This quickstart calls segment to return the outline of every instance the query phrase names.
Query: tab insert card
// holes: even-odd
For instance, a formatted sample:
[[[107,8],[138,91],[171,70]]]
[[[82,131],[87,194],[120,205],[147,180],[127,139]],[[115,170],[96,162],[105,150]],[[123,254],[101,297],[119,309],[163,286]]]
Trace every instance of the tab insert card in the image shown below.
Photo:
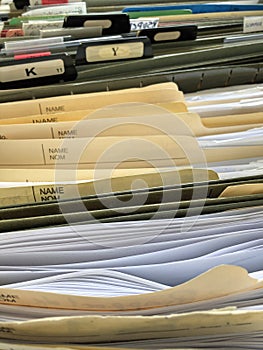
[[[97,42],[82,43],[79,47],[77,51],[76,60],[76,65],[80,65],[89,63],[109,61],[140,58],[152,57],[152,49],[150,40],[146,37],[130,37],[128,38],[120,38],[113,40],[101,40]]]
[[[31,55],[28,57],[22,57],[21,59],[17,59],[13,61],[4,61],[0,63],[0,88],[4,89],[27,86],[33,86],[54,83],[61,81],[61,80],[66,81],[75,80],[77,76],[77,71],[73,64],[72,58],[66,54],[50,55],[44,54],[46,55],[40,55],[36,57]]]

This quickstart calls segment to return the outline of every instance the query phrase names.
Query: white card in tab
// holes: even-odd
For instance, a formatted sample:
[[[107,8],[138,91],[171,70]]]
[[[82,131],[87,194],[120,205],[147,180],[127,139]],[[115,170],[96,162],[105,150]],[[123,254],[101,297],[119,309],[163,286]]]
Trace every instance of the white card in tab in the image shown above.
[[[125,59],[143,57],[144,51],[144,46],[143,42],[136,42],[132,43],[124,43],[115,45],[106,45],[90,46],[86,48],[86,56],[87,62],[95,62],[112,60],[121,59]]]
[[[105,40],[91,41],[87,43],[82,43],[78,48],[75,61],[77,65],[98,62],[118,60],[130,59],[152,57],[152,48],[150,40],[146,37],[131,37],[129,38],[123,38],[112,40]]]
[[[77,2],[75,3],[64,5],[50,6],[46,6],[39,8],[38,8],[22,13],[22,16],[40,16],[57,15],[78,14],[86,14],[87,12],[86,2]]]
[[[63,44],[64,40],[63,37],[52,37],[54,38],[49,38],[31,39],[27,40],[15,41],[5,42],[5,49],[8,50],[18,50],[23,49],[26,51],[27,49],[36,48],[47,47],[50,45],[58,45]]]
[[[243,26],[243,32],[246,33],[256,32],[263,31],[263,16],[247,16],[249,17],[244,17]]]
[[[13,65],[8,67],[0,67],[0,82],[3,83],[20,80],[32,79],[37,78],[49,76],[60,75],[64,73],[65,71],[64,63],[62,59],[57,59],[55,60],[51,60],[39,62],[35,62],[22,64]]]
[[[144,29],[150,29],[157,28],[159,24],[159,18],[146,17],[148,18],[144,18],[132,19],[130,21],[130,26],[131,31],[136,31]]]
[[[63,21],[32,21],[28,22],[22,23],[22,27],[25,36],[35,36],[39,35],[40,31],[40,30],[49,29],[55,29],[62,28],[63,26]]]

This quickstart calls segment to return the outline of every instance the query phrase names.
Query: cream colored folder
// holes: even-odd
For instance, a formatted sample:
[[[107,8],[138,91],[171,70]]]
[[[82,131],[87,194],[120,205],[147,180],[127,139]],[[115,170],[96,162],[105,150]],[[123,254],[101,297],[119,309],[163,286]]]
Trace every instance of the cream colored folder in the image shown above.
[[[263,146],[238,146],[218,148],[201,149],[194,137],[181,135],[152,135],[154,136],[126,137],[103,137],[71,139],[27,140],[2,140],[0,144],[0,164],[2,168],[9,167],[22,168],[20,167],[50,168],[77,168],[94,169],[137,168],[150,168],[186,166],[195,164],[202,168],[206,163],[249,158],[258,158],[262,157],[263,151]]]
[[[184,113],[170,112],[174,108],[174,104],[166,105],[167,109],[163,109],[161,106],[142,104],[130,104],[126,104],[120,107],[98,110],[85,115],[85,111],[83,111],[83,120],[65,121],[58,122],[58,118],[65,118],[59,115],[46,117],[41,116],[39,117],[33,116],[34,124],[10,124],[4,125],[0,123],[0,134],[3,139],[38,139],[65,138],[69,137],[73,138],[90,137],[98,135],[101,136],[132,136],[155,135],[172,132],[174,128],[178,125],[178,131],[182,134],[200,136],[237,132],[259,127],[263,125],[263,113],[254,113],[243,115],[235,115],[219,117],[201,118],[198,114],[188,112]],[[82,110],[81,113],[68,113],[71,119],[80,117],[82,114]],[[14,119],[19,123],[19,118],[12,118],[6,121],[10,122]],[[129,113],[126,115],[124,111],[129,106]],[[32,117],[20,118],[23,119],[28,119]],[[181,127],[182,121],[185,127]],[[158,129],[156,122],[160,125]],[[171,110],[167,111],[168,107]]]
[[[0,168],[0,177],[3,182],[44,182],[49,182],[54,183],[59,176],[60,181],[68,182],[71,181],[87,181],[97,179],[103,179],[108,178],[110,173],[111,178],[137,175],[142,174],[157,172],[160,170],[152,168],[117,169],[119,168],[114,169],[109,173],[108,169],[76,169],[78,170],[63,169],[58,172],[54,169],[30,169],[20,167],[22,168],[16,168],[16,172],[9,168]]]
[[[254,184],[243,184],[230,186],[225,189],[220,195],[219,197],[235,197],[242,196],[259,194],[263,194],[263,183],[256,183]]]
[[[194,303],[200,301],[206,301],[222,297],[228,295],[233,295],[245,291],[251,291],[263,287],[263,282],[249,276],[246,270],[242,267],[230,265],[219,265],[184,283],[164,290],[144,294],[140,294],[128,296],[106,297],[67,295],[60,293],[56,293],[0,287],[0,293],[7,295],[15,295],[15,302],[21,306],[27,306],[60,309],[83,310],[92,312],[97,314],[103,312],[109,314],[137,314],[148,310],[150,314],[154,313],[154,309],[166,308],[171,306]],[[0,300],[1,304],[12,304],[12,302],[7,300]]]
[[[106,106],[102,108],[104,111],[102,116],[97,109],[93,109],[77,110],[66,112],[54,113],[51,115],[45,115],[41,114],[24,116],[24,117],[9,118],[5,119],[0,119],[0,125],[18,124],[39,123],[51,123],[73,121],[78,121],[84,119],[107,118],[111,118],[116,117],[116,106],[112,107],[110,106]],[[185,102],[181,101],[175,101],[177,102],[163,103],[156,103],[149,105],[157,106],[161,108],[165,108],[169,110],[168,105],[173,113],[180,113],[187,112],[187,108]],[[123,106],[126,104],[121,103],[119,107],[120,110],[123,110]],[[133,103],[136,104],[136,102]]]
[[[171,170],[156,172],[154,168],[152,172],[141,173],[118,177],[117,176],[101,179],[94,177],[92,180],[78,183],[63,183],[58,172],[55,183],[47,184],[29,184],[25,183],[22,187],[21,184],[9,187],[0,187],[0,206],[17,205],[37,202],[45,202],[57,200],[65,200],[107,193],[142,189],[166,186],[172,186],[179,184],[217,180],[218,176],[214,171],[205,169],[193,169]]]
[[[177,85],[173,83],[163,83],[140,88],[124,89],[122,90],[83,94],[65,96],[61,96],[50,98],[46,98],[14,102],[8,102],[0,105],[1,119],[21,117],[40,114],[43,115],[50,115],[54,113],[90,109],[91,110],[97,109],[105,106],[128,102],[155,103],[180,101],[184,101],[184,97],[182,92],[178,90]]]

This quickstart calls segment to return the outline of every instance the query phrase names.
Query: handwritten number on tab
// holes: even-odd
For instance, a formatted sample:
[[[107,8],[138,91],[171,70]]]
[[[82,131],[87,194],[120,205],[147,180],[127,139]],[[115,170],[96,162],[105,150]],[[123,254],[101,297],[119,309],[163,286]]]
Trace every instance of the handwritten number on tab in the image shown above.
[[[132,20],[130,22],[131,27],[131,31],[135,31],[145,29],[150,29],[157,28],[159,23],[159,19],[157,18],[153,19],[141,20],[140,19]]]

